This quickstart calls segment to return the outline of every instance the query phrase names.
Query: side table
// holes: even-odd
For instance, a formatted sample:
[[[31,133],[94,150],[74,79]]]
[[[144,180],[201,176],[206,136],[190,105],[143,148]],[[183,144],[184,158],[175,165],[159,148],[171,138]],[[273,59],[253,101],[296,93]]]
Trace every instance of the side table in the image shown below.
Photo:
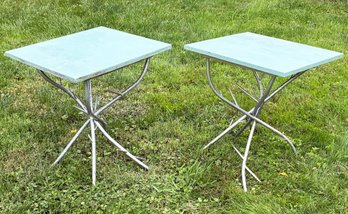
[[[245,121],[244,127],[243,125],[236,134],[238,137],[246,128],[250,127],[250,133],[245,148],[245,152],[243,155],[234,145],[233,147],[242,160],[242,183],[244,191],[247,191],[246,176],[245,171],[248,171],[256,180],[261,181],[246,165],[250,148],[256,125],[259,124],[267,128],[285,140],[296,154],[296,150],[291,140],[282,133],[267,123],[260,119],[260,114],[264,104],[294,80],[310,69],[343,57],[342,53],[332,51],[302,44],[248,32],[207,40],[185,45],[184,49],[198,53],[206,57],[206,75],[210,86],[214,93],[223,101],[243,114],[244,115],[233,123],[204,147],[207,148],[216,142],[242,122]],[[236,65],[249,69],[253,72],[259,92],[258,97],[239,86],[238,87],[245,95],[254,100],[256,104],[252,109],[248,110],[241,108],[231,90],[231,100],[225,97],[215,86],[212,81],[210,72],[211,68],[210,64],[210,60],[215,60],[224,62],[229,64]],[[271,90],[276,77],[289,77],[279,87],[272,91]],[[262,79],[265,75],[269,75],[270,79],[267,85],[263,85]]]
[[[49,83],[63,91],[76,101],[78,105],[76,108],[87,116],[87,120],[69,142],[52,165],[57,164],[62,158],[87,126],[90,125],[90,133],[89,137],[92,143],[92,184],[96,185],[96,138],[95,131],[98,130],[113,144],[122,152],[147,171],[149,167],[133,155],[114,139],[109,135],[105,128],[105,123],[100,114],[124,96],[141,82],[149,66],[150,58],[155,55],[164,51],[171,49],[171,45],[169,44],[104,27],[95,28],[61,37],[43,42],[15,49],[5,52],[5,55],[11,58],[33,67],[37,69],[40,75]],[[92,99],[92,80],[100,76],[138,62],[145,60],[143,70],[137,80],[131,85],[112,99],[102,107],[98,108],[98,101]],[[62,84],[61,79],[76,83],[84,82],[84,100],[79,99],[73,92]],[[59,81],[53,80],[50,75],[58,77]]]

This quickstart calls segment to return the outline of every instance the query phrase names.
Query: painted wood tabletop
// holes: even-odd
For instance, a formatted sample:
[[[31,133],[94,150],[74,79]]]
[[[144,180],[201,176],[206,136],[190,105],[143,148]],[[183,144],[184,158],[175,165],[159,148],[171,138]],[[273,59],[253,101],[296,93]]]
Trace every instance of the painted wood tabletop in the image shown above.
[[[139,61],[167,50],[171,49],[171,45],[166,43],[150,39],[120,31],[104,27],[95,28],[61,37],[31,45],[15,49],[5,52],[5,56],[7,56],[28,65],[61,78],[75,83],[94,78],[98,76]]]
[[[270,74],[282,77],[286,77],[309,69],[335,60],[343,57],[342,53],[284,40],[248,32],[202,41],[185,45],[184,49],[199,53],[203,55],[225,61]]]

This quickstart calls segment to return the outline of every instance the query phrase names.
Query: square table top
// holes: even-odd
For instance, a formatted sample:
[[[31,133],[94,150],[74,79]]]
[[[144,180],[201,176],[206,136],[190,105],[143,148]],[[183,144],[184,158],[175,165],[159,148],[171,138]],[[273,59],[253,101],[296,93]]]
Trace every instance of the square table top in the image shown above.
[[[273,75],[282,77],[286,77],[335,60],[343,57],[342,53],[284,40],[257,34],[248,32],[202,41],[185,45],[184,49],[199,53],[203,55],[239,65]]]
[[[61,37],[19,48],[4,52],[6,57],[7,56],[28,65],[61,78],[75,83],[90,79],[147,58],[164,51],[171,49],[171,45],[166,43],[150,39],[105,27],[98,27],[87,30]]]

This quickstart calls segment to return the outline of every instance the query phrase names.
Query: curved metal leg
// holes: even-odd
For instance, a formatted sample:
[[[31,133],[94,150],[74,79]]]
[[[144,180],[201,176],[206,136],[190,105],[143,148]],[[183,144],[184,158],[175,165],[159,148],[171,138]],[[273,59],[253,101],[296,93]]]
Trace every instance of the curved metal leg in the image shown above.
[[[82,132],[88,124],[89,124],[90,120],[87,120],[78,131],[70,141],[64,149],[60,154],[57,159],[56,159],[52,165],[56,165],[61,159],[69,149],[75,141],[81,134]]]
[[[269,82],[265,91],[263,91],[262,83],[261,82],[255,71],[254,74],[258,83],[260,92],[260,97],[258,102],[254,108],[252,115],[254,115],[258,117],[265,102],[264,102],[270,92],[276,77],[272,76]],[[247,161],[250,148],[256,125],[256,121],[253,121],[253,122],[248,139],[245,150],[244,156],[242,159],[242,182],[243,188],[245,192],[247,191],[247,187],[246,178],[245,172],[247,167],[246,164]],[[249,123],[253,120],[249,119],[248,123]]]
[[[260,97],[259,95],[260,98],[263,97],[263,85],[261,81],[261,79],[256,71],[253,71],[254,76],[258,84],[259,91],[260,93]]]
[[[105,137],[115,145],[120,151],[125,153],[129,157],[138,164],[145,169],[148,170],[148,166],[141,162],[137,157],[133,155],[124,148],[111,137],[105,130],[105,122],[97,116],[108,108],[114,103],[121,98],[140,83],[144,76],[148,68],[150,62],[150,58],[147,58],[145,61],[144,67],[138,79],[122,92],[112,99],[101,108],[97,109],[98,101],[97,99],[93,105],[92,93],[92,89],[91,80],[86,80],[84,83],[84,94],[85,102],[83,102],[70,90],[64,87],[61,82],[57,82],[52,79],[42,71],[38,70],[39,74],[47,81],[54,86],[58,88],[67,94],[78,103],[79,107],[75,107],[84,113],[89,117],[88,119],[69,142],[62,152],[60,154],[53,164],[54,165],[58,163],[87,126],[90,125],[91,129],[90,135],[88,135],[91,141],[92,145],[92,182],[94,186],[96,183],[96,155],[97,157],[96,148],[96,129],[99,129]]]
[[[211,80],[210,73],[210,65],[208,57],[207,60],[207,66],[206,64],[207,69],[206,76],[207,74],[208,81],[210,86],[213,91],[218,97],[229,105],[233,107],[251,119],[255,121],[265,127],[269,129],[273,132],[281,137],[290,145],[296,155],[297,153],[297,152],[293,144],[289,138],[288,138],[282,133],[268,124],[263,121],[255,116],[236,105],[226,98],[220,93],[218,91],[215,87]],[[269,96],[274,96],[274,94],[272,95],[272,94]],[[267,97],[264,99],[267,100]],[[254,109],[254,108],[251,111],[251,113]]]
[[[120,94],[109,101],[109,102],[99,109],[94,113],[96,116],[100,114],[102,112],[108,108],[115,102],[120,99],[126,94],[140,83],[144,76],[147,71],[150,62],[150,58],[147,58],[145,62],[143,70],[141,74],[137,80],[130,86],[122,92],[117,94]]]
[[[72,91],[66,88],[60,83],[58,83],[53,80],[49,77],[42,71],[40,70],[38,70],[39,74],[48,82],[54,86],[58,88],[67,94],[73,99],[77,102],[82,109],[81,110],[85,113],[87,113],[87,111],[84,104],[82,102]]]
[[[275,80],[276,76],[272,76],[265,90],[261,81],[262,77],[260,77],[256,71],[253,71],[259,90],[260,94],[258,99],[244,89],[238,86],[242,91],[242,92],[258,103],[251,110],[247,111],[241,108],[238,104],[236,99],[231,90],[230,91],[232,98],[232,102],[223,96],[221,92],[216,89],[211,79],[210,72],[210,67],[209,58],[207,58],[206,65],[206,73],[209,85],[213,91],[218,97],[229,105],[241,112],[244,115],[241,117],[222,132],[205,146],[204,149],[208,148],[210,146],[221,138],[229,132],[245,119],[247,123],[241,128],[237,134],[237,136],[241,133],[252,123],[246,146],[244,155],[241,154],[238,149],[234,145],[233,147],[236,152],[242,159],[242,183],[245,193],[247,190],[246,174],[245,171],[248,171],[257,181],[261,182],[260,180],[246,165],[251,144],[257,123],[258,123],[267,128],[281,137],[290,145],[295,154],[297,154],[296,150],[292,142],[282,133],[260,119],[259,116],[263,107],[265,103],[281,90],[295,79],[304,73],[304,72],[296,74],[291,77],[271,93],[271,89]]]
[[[247,189],[246,178],[245,172],[246,168],[246,164],[249,152],[252,139],[252,137],[253,137],[256,125],[256,124],[255,120],[252,125],[248,139],[246,146],[244,155],[242,163],[242,182],[243,188],[246,193]]]
[[[243,121],[246,117],[245,115],[244,115],[222,132],[216,137],[205,146],[204,149],[206,149],[214,143],[216,142],[225,135],[229,132],[236,126]]]
[[[246,169],[258,182],[262,182],[261,181],[256,175],[257,174],[254,174],[246,165]],[[233,145],[233,148],[238,155],[239,155],[242,160],[244,160],[244,157],[243,156],[237,148]]]
[[[48,82],[54,86],[58,88],[67,94],[73,99],[77,102],[80,107],[76,107],[77,109],[81,111],[87,115],[89,115],[92,113],[88,111],[86,105],[70,90],[62,85],[61,82],[59,83],[56,82],[44,73],[43,71],[39,70],[38,69],[39,74]],[[95,120],[100,121],[105,127],[105,124],[104,120],[103,120],[95,115],[96,114],[92,114],[92,116]]]
[[[146,170],[150,169],[149,168],[149,167],[139,160],[133,155],[123,147],[107,133],[101,125],[97,122],[96,123],[96,124],[99,129],[105,137],[119,149],[119,151],[123,152],[124,153],[130,158]]]
[[[263,91],[263,86],[260,78],[256,72],[257,71],[253,71],[254,75],[258,85],[260,93],[259,100],[258,102],[251,113],[253,115],[257,117],[258,117],[261,111],[263,106],[264,106],[265,100],[267,97],[270,91],[275,79],[275,76],[272,76],[272,77],[269,84],[268,85],[266,91]],[[253,121],[249,118],[248,117],[247,122],[247,123],[234,135],[238,137],[251,123]]]

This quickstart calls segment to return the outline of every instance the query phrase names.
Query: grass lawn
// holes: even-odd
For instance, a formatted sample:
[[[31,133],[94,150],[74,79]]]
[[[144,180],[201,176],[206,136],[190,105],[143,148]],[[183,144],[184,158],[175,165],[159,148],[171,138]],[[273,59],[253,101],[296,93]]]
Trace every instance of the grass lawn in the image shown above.
[[[296,158],[287,144],[268,130],[258,126],[247,165],[261,178],[262,184],[249,177],[248,182],[249,192],[244,194],[241,184],[240,159],[232,148],[231,142],[242,149],[245,145],[248,131],[237,138],[230,134],[226,136],[208,150],[202,150],[203,146],[228,126],[231,119],[237,119],[240,115],[218,99],[209,88],[205,75],[205,65],[203,57],[183,50],[184,44],[211,38],[248,31],[329,49],[348,54],[348,2],[344,0],[195,0],[122,1],[102,0],[95,1],[79,0],[51,1],[47,0],[2,0],[0,7],[0,213],[72,213],[225,213],[348,213],[348,57],[312,70],[295,81],[265,106],[261,118],[289,136],[294,142],[299,154]],[[91,149],[86,132],[71,149],[57,167],[49,167],[85,119],[83,115],[77,114],[69,97],[49,85],[31,68],[4,57],[3,53],[7,50],[102,25],[173,44],[173,49],[153,58],[144,82],[102,115],[108,122],[107,131],[134,154],[145,157],[151,171],[145,172],[113,147],[98,133],[97,187],[91,186]],[[102,91],[108,86],[120,91],[137,77],[143,64],[135,64],[117,73],[104,76],[95,81],[95,91],[104,94],[101,100],[107,100],[111,95]],[[251,72],[214,62],[213,79],[225,94],[236,80],[247,86],[254,80]],[[245,98],[239,97],[241,106],[248,109],[253,103]],[[81,94],[81,85],[68,85]]]

